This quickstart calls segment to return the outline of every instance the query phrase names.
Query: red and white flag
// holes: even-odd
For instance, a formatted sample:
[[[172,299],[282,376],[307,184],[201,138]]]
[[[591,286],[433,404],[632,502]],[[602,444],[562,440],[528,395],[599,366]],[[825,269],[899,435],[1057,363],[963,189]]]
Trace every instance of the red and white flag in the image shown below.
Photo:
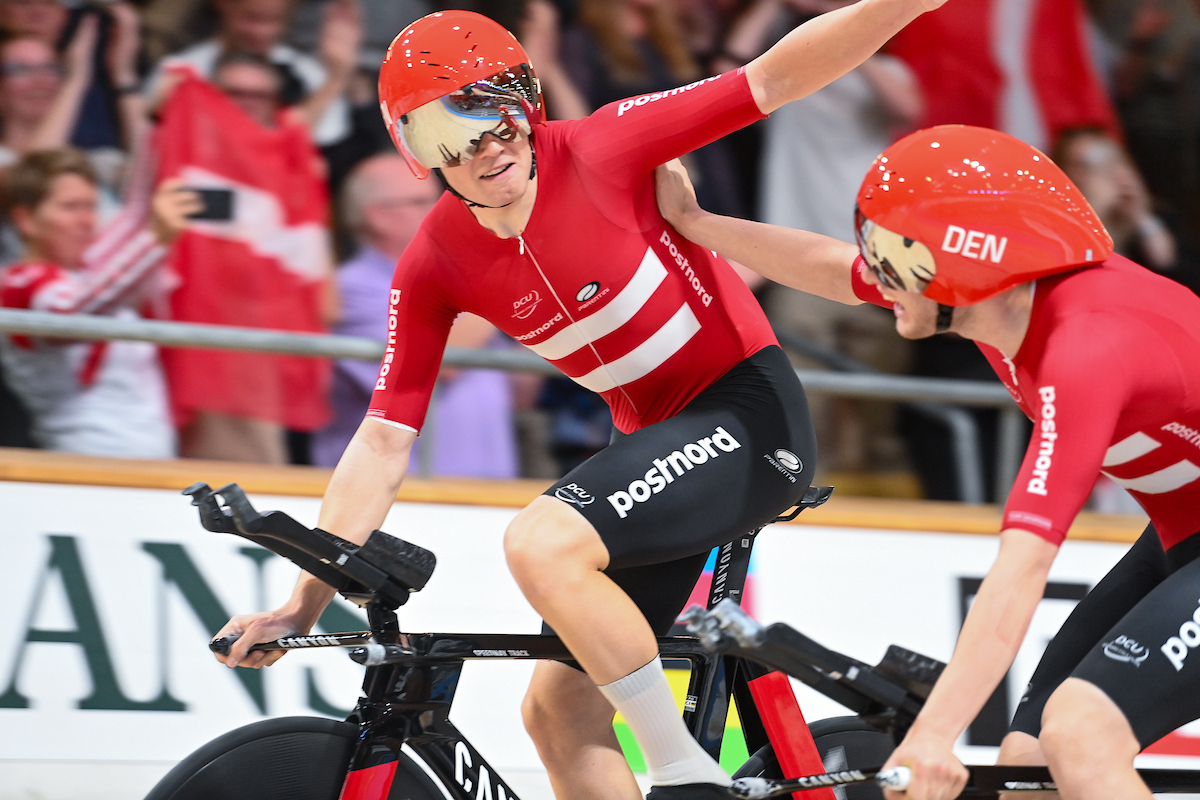
[[[268,129],[249,117],[213,86],[197,78],[187,76],[164,105],[156,138],[160,179],[179,177],[190,187],[233,190],[233,218],[227,221],[195,220],[173,247],[170,261],[181,282],[169,303],[173,320],[307,332],[324,332],[320,317],[321,299],[332,270],[328,220],[328,194],[319,157],[306,129],[280,116],[280,125]],[[291,429],[312,431],[330,418],[327,398],[331,364],[321,359],[214,350],[168,349],[163,354],[177,424],[186,425],[198,410],[279,422]]]
[[[907,62],[918,76],[926,97],[926,114],[920,126],[961,123],[1002,130],[1046,151],[1063,131],[1074,127],[1097,126],[1119,136],[1114,110],[1092,63],[1086,33],[1086,18],[1081,0],[952,0],[939,9],[916,18],[891,41],[887,51]]]

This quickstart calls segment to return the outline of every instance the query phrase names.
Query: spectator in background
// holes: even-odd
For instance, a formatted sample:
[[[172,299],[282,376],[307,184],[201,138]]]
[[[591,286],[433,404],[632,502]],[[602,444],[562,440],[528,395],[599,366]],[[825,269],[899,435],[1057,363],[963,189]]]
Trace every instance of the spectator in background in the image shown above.
[[[163,60],[149,82],[152,100],[157,106],[171,84],[164,84],[164,69],[188,66],[200,77],[211,80],[224,54],[247,53],[261,57],[277,67],[283,75],[281,98],[283,105],[295,105],[311,127],[313,141],[322,146],[334,145],[350,133],[348,107],[344,94],[355,67],[361,32],[357,0],[332,0],[325,7],[319,35],[318,58],[313,57],[283,43],[290,7],[290,0],[213,0],[220,21],[216,36]]]
[[[1163,274],[1200,292],[1200,78],[1200,11],[1195,0],[1092,0],[1091,5],[1099,29],[1116,54],[1113,60],[1112,83],[1123,132],[1123,146],[1137,168],[1153,200],[1154,208],[1169,226],[1181,255],[1172,271]]]
[[[62,147],[70,143],[91,142],[83,145],[103,188],[104,211],[115,212],[127,154],[141,140],[146,128],[145,110],[137,91],[124,91],[114,95],[112,110],[118,123],[111,136],[103,129],[113,117],[95,113],[97,87],[111,87],[114,81],[129,89],[137,89],[136,59],[139,41],[136,12],[127,2],[112,3],[107,16],[91,15],[82,16],[60,57],[44,36],[34,35],[41,27],[29,23],[0,46],[0,125],[0,167],[11,165],[27,151]],[[108,32],[101,49],[99,35],[104,21]],[[4,0],[0,8],[11,8],[14,0]]]
[[[163,107],[157,139],[161,175],[183,178],[188,185],[224,192],[229,199],[220,213],[196,222],[175,246],[171,258],[182,284],[171,296],[170,316],[182,321],[323,333],[336,314],[323,164],[309,137],[303,114],[280,105],[278,70],[257,55],[227,53],[216,67],[215,86],[188,74],[173,91]],[[312,431],[328,422],[328,363],[321,360],[253,353],[169,349],[164,356],[183,456],[281,464],[289,460],[285,430]]]
[[[128,152],[140,136],[144,123],[144,114],[138,97],[139,81],[137,66],[140,44],[140,21],[135,7],[123,0],[98,4],[82,4],[74,8],[52,0],[0,0],[0,31],[10,39],[35,39],[63,54],[78,40],[80,29],[91,28],[88,37],[93,43],[84,58],[79,53],[70,57],[71,78],[87,78],[79,89],[79,113],[73,118],[61,144],[69,143],[86,150],[104,185],[114,186],[123,163],[122,152]]]
[[[337,278],[343,305],[335,333],[385,340],[389,299],[395,264],[442,192],[435,182],[418,180],[398,154],[374,156],[358,165],[344,184],[341,202],[343,221],[360,245],[359,253],[338,268]],[[511,390],[507,374],[488,370],[443,371],[425,432],[410,458],[416,473],[418,465],[429,464],[431,474],[495,478],[517,477],[517,455],[513,428]],[[378,364],[344,359],[335,365],[331,402],[335,414],[332,422],[313,436],[312,450],[314,465],[334,467],[366,414],[378,375]],[[496,340],[496,328],[474,315],[463,314],[455,321],[447,346],[478,348]],[[420,451],[431,446],[430,454]]]
[[[578,0],[578,23],[570,24],[563,33],[561,52],[566,72],[592,110],[628,97],[666,90],[705,77],[701,65],[690,50],[674,0]],[[727,142],[717,141],[693,152],[685,159],[705,207],[721,208],[724,214],[745,217],[749,212],[737,174],[733,157]]]
[[[1095,128],[1081,128],[1064,132],[1055,147],[1051,158],[1072,180],[1092,206],[1112,237],[1115,251],[1157,272],[1169,273],[1176,267],[1177,253],[1175,238],[1161,219],[1155,215],[1149,195],[1140,175],[1123,147],[1106,132]]]
[[[165,263],[166,248],[187,225],[187,215],[199,209],[199,199],[175,182],[163,183],[150,198],[149,174],[132,187],[130,200],[116,220],[97,234],[97,180],[86,157],[75,149],[31,152],[14,167],[8,182],[7,209],[28,250],[24,262],[8,267],[0,277],[0,300],[5,307],[69,313],[108,314],[129,319],[138,316],[134,308],[162,289],[160,267]],[[33,414],[33,438],[39,446],[53,450],[118,457],[167,458],[175,456],[175,438],[156,346],[140,342],[72,342],[5,335],[0,341],[0,355],[12,386]]]

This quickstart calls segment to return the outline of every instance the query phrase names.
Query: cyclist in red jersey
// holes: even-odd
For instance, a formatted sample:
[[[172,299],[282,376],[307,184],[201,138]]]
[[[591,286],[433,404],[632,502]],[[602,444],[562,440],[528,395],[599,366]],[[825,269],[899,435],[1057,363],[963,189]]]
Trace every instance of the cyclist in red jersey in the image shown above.
[[[646,757],[653,799],[723,797],[728,777],[685,731],[659,661],[654,633],[666,633],[698,577],[709,549],[766,522],[800,499],[811,478],[815,449],[802,389],[751,295],[719,257],[682,239],[659,215],[654,200],[653,167],[695,149],[823,86],[860,63],[909,21],[945,0],[863,0],[802,25],[765,54],[736,72],[611,104],[580,121],[542,123],[538,83],[517,40],[489,19],[467,12],[443,12],[419,20],[393,40],[380,75],[381,108],[393,140],[419,177],[435,170],[449,189],[401,259],[390,295],[389,338],[370,410],[331,478],[319,526],[356,542],[381,525],[407,469],[408,453],[420,428],[451,322],[463,310],[483,316],[609,402],[618,432],[612,445],[565,477],[513,519],[503,542],[509,567],[525,595],[587,672],[559,663],[539,663],[522,711],[559,798],[640,798],[611,726],[614,706],[625,716]],[[221,633],[241,635],[225,663],[255,667],[271,663],[274,656],[248,652],[249,644],[312,628],[334,591],[304,575],[287,605],[270,613],[235,617]]]
[[[1101,472],[1128,489],[1148,513],[1152,523],[1118,565],[1082,601],[1046,650],[1001,748],[1001,764],[1048,764],[1065,798],[1151,798],[1132,766],[1137,752],[1200,714],[1200,608],[1200,299],[1185,288],[1112,253],[1112,242],[1090,206],[1066,176],[1039,151],[1000,132],[962,126],[942,126],[915,133],[890,147],[875,161],[859,192],[856,225],[859,248],[813,234],[710,215],[700,210],[679,165],[659,169],[658,196],[663,215],[683,234],[780,282],[846,303],[871,302],[894,310],[898,333],[911,339],[949,330],[976,341],[1016,401],[1034,422],[1033,437],[1004,511],[999,553],[974,602],[951,660],[916,722],[888,764],[914,768],[907,797],[923,800],[958,797],[968,775],[951,748],[1006,674],[1028,627],[1058,548]]]

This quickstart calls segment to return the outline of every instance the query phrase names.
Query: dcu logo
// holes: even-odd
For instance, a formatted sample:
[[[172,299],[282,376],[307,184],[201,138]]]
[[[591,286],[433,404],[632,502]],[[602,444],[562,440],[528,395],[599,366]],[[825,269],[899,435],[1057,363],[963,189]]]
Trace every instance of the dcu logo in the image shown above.
[[[1132,663],[1136,668],[1148,658],[1149,650],[1134,640],[1120,634],[1116,639],[1103,645],[1103,652],[1106,657],[1121,662]]]
[[[596,498],[573,482],[558,488],[555,492],[555,497],[565,502],[582,508],[593,503]]]
[[[536,289],[532,291],[519,299],[513,302],[513,307],[514,311],[512,317],[518,319],[526,319],[534,312],[541,300],[540,296]]]

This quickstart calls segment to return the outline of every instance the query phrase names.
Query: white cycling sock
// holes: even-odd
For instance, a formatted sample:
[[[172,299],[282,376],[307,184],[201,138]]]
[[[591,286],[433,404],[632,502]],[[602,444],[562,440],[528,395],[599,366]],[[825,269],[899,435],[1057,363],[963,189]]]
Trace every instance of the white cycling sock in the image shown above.
[[[685,727],[664,672],[660,658],[656,659],[615,682],[597,687],[609,702],[623,715],[642,751],[652,783],[658,785],[676,785],[688,783],[712,783],[725,786],[731,783],[729,776],[703,749]]]

